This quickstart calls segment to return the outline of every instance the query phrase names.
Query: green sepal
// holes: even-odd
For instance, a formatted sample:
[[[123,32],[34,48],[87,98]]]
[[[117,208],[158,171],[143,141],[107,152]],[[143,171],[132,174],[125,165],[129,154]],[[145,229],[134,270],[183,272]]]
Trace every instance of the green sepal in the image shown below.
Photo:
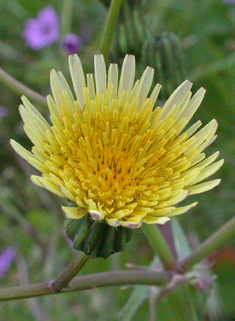
[[[159,82],[163,86],[160,94],[160,98],[165,100],[171,95],[172,91],[178,87],[185,79],[186,75],[185,67],[184,56],[181,43],[179,39],[175,34],[171,33],[162,33],[161,35],[156,37],[152,36],[147,38],[146,39],[143,44],[141,58],[142,56],[142,64],[144,67],[147,65],[155,69],[154,77],[156,82]]]
[[[119,20],[115,32],[113,39],[112,47],[110,52],[112,59],[118,62],[119,61],[121,62],[126,54],[134,54],[137,60],[140,58],[142,45],[147,38],[151,36],[151,32],[146,18],[145,17],[145,5],[140,1],[132,1],[128,0],[123,2],[122,8],[120,11]]]
[[[133,230],[128,228],[120,227],[122,226],[114,227],[110,226],[104,222],[99,222],[92,220],[89,214],[86,214],[83,218],[79,219],[66,219],[64,225],[65,231],[67,236],[73,243],[74,249],[79,250],[83,252],[88,256],[92,258],[97,258],[99,257],[106,258],[115,253],[126,250],[126,245],[130,240],[133,234]]]

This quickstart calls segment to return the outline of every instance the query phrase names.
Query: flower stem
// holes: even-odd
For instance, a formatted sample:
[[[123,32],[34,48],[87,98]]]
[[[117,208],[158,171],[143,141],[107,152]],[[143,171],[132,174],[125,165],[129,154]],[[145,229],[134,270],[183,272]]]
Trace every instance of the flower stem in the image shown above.
[[[186,271],[192,268],[195,264],[199,262],[207,256],[226,242],[235,232],[235,216],[222,226],[222,227],[206,240],[194,251],[188,256],[179,262],[180,266],[183,271]]]
[[[142,229],[150,244],[154,252],[160,259],[163,265],[166,269],[170,269],[174,268],[175,265],[175,261],[173,256],[162,234],[156,225],[152,224],[142,224]]]
[[[114,32],[116,21],[117,23],[118,16],[123,0],[112,0],[109,10],[108,15],[103,33],[102,34],[100,45],[100,53],[103,54],[103,55],[106,60],[108,53],[109,47],[112,40],[112,37]]]
[[[147,270],[125,270],[97,273],[75,277],[67,287],[57,293],[73,292],[83,290],[92,289],[100,287],[114,286],[121,285],[137,284],[156,285],[162,285],[171,279],[171,275],[169,272],[165,271],[158,272],[146,269]],[[51,282],[44,282],[31,285],[21,286],[3,289],[0,289],[0,301],[6,301],[27,298],[46,295],[55,294],[55,293],[51,287]]]
[[[0,82],[1,82],[7,86],[13,91],[21,95],[23,95],[27,96],[27,98],[31,99],[34,101],[39,103],[44,106],[47,106],[46,98],[34,91],[22,84],[0,68]]]
[[[66,287],[66,286],[75,276],[82,268],[86,263],[88,261],[89,257],[84,254],[85,255],[79,256],[63,271],[63,272],[58,278],[51,282],[51,288],[56,294],[56,292],[60,292],[62,288]]]
[[[175,260],[176,258],[177,260],[177,254],[175,246],[174,238],[172,230],[172,220],[168,221],[162,225],[160,224],[157,226],[164,238],[165,239],[168,246]]]
[[[102,287],[120,285],[138,284],[153,285],[163,285],[171,279],[172,273],[165,271],[158,272],[147,269],[145,270],[138,270],[116,271],[92,274],[76,277],[71,281],[70,285],[56,293],[72,292],[82,290],[91,289],[97,287]],[[235,231],[235,217],[234,217],[225,224],[207,240],[201,244],[198,249],[186,258],[182,260],[180,265],[181,269],[186,271],[228,240],[232,236]],[[54,288],[52,286],[53,282],[57,282],[61,284],[63,279],[63,285],[68,283],[75,274],[79,270],[68,267],[75,273],[68,273],[69,277],[61,277],[61,283],[57,281],[48,282],[10,288],[4,289],[0,289],[0,301],[12,300],[46,295],[55,293]],[[165,266],[174,267],[174,260],[170,251],[163,237],[155,225],[151,225],[143,224],[143,229],[150,243],[165,265]],[[77,268],[78,259],[73,263]],[[81,263],[80,267],[83,266]]]
[[[63,36],[68,33],[70,32],[71,28],[72,19],[73,11],[73,0],[64,0],[63,3],[61,13],[61,35]]]

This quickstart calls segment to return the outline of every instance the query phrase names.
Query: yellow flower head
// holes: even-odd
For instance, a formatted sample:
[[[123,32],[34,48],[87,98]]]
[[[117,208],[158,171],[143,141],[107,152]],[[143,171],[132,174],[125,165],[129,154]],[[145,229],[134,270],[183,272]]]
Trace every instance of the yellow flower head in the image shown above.
[[[184,130],[202,101],[205,91],[202,87],[192,98],[190,81],[186,81],[174,91],[162,108],[154,106],[161,86],[156,85],[148,98],[152,82],[154,70],[148,66],[140,79],[135,82],[135,58],[131,54],[125,57],[121,70],[120,79],[118,79],[118,65],[110,64],[107,74],[103,55],[96,55],[94,59],[94,76],[88,73],[85,79],[81,63],[77,55],[69,56],[69,66],[76,98],[75,99],[62,73],[51,70],[51,86],[53,97],[47,97],[50,112],[51,126],[24,96],[22,99],[24,104],[19,107],[24,124],[24,130],[34,145],[30,153],[13,140],[11,143],[16,152],[42,173],[42,176],[32,176],[32,182],[74,203],[77,206],[62,208],[68,218],[78,219],[89,213],[94,221],[104,221],[111,226],[120,226],[134,228],[140,226],[142,222],[163,224],[172,216],[186,212],[197,203],[182,207],[175,206],[189,195],[207,191],[218,185],[220,179],[200,183],[217,171],[223,165],[223,160],[214,163],[219,153],[217,152],[207,158],[203,150],[216,139],[217,122],[213,120],[199,131],[201,121]]]

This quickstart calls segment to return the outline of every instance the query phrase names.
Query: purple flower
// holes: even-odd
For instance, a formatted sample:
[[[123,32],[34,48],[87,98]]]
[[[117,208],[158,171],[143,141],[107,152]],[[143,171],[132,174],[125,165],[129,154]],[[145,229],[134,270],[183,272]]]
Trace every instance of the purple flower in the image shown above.
[[[9,248],[4,249],[0,255],[0,278],[2,278],[5,273],[10,267],[16,255],[16,251],[12,248],[9,247]]]
[[[59,22],[58,17],[53,7],[49,6],[44,9],[40,11],[35,19],[32,18],[27,20],[25,28],[23,32],[23,36],[28,46],[34,50],[39,50],[53,43],[58,40],[59,36]]]
[[[78,35],[71,33],[69,33],[64,36],[62,40],[62,47],[67,54],[73,54],[81,50],[82,46],[82,39]]]

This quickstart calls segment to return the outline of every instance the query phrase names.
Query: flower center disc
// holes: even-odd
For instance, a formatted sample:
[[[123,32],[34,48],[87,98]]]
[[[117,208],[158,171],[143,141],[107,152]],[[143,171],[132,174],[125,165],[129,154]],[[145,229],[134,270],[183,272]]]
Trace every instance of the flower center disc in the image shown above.
[[[138,113],[137,108],[137,100],[130,104],[126,103],[123,107],[117,105],[117,100],[113,100],[110,108],[103,102],[103,95],[98,95],[96,99],[84,107],[83,111],[74,114],[74,121],[65,114],[63,118],[66,128],[63,132],[69,135],[67,145],[62,151],[66,160],[63,166],[63,174],[74,186],[77,196],[77,203],[80,207],[101,212],[107,219],[121,219],[132,214],[134,210],[140,221],[149,212],[154,211],[151,207],[158,204],[158,197],[155,193],[173,172],[171,168],[167,168],[164,158],[166,151],[159,144],[159,138],[151,128],[151,119],[154,113],[150,107],[146,108],[146,104],[151,105],[151,100],[146,100],[145,106]]]

